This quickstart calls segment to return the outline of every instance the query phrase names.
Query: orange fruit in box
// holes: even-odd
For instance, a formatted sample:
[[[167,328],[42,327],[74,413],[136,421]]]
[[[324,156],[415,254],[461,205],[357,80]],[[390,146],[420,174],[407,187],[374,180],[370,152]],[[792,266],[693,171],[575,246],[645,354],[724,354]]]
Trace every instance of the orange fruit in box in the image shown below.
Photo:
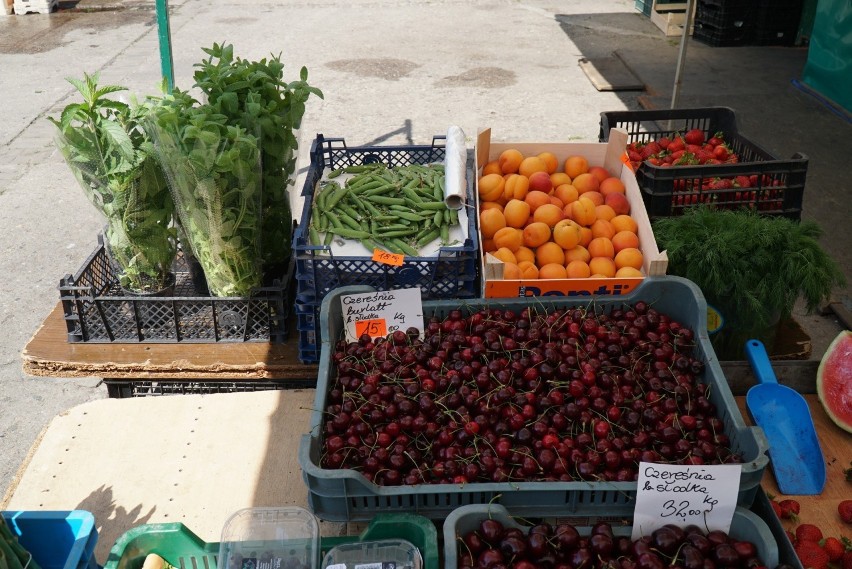
[[[566,271],[568,278],[588,278],[591,274],[591,270],[588,264],[582,260],[571,260],[566,267]]]
[[[626,190],[624,183],[618,178],[610,177],[600,182],[599,191],[604,195],[612,193],[618,193],[625,194]]]
[[[563,279],[567,278],[567,272],[565,267],[560,264],[551,263],[540,267],[539,270],[539,279]]]
[[[610,222],[603,219],[597,219],[590,228],[592,232],[593,238],[605,237],[611,240],[615,234],[615,230]]]
[[[599,190],[600,183],[596,177],[588,173],[583,173],[578,176],[573,178],[572,184],[578,191],[581,196],[586,192],[597,191]]]
[[[554,188],[557,188],[558,186],[567,184],[570,185],[572,181],[571,177],[567,174],[563,172],[555,172],[550,174],[552,184]]]
[[[588,160],[584,157],[580,156],[570,156],[565,160],[564,172],[574,179],[581,174],[588,172],[589,168]]]
[[[504,178],[500,175],[495,173],[496,174],[488,174],[481,177],[478,184],[478,192],[480,201],[493,202],[498,200],[503,194],[505,182]]]
[[[517,280],[521,278],[521,271],[518,265],[514,263],[508,262],[510,263],[504,263],[503,268],[503,280]]]
[[[571,261],[578,260],[582,261],[586,264],[591,259],[591,255],[585,247],[581,245],[578,245],[573,248],[565,251],[565,258],[567,263],[570,263]]]
[[[529,177],[536,172],[546,172],[547,168],[546,162],[537,156],[531,156],[523,159],[519,167],[518,172],[520,174]]]
[[[518,250],[523,241],[523,233],[521,229],[506,226],[500,229],[493,235],[493,239],[494,243],[497,248],[505,248],[513,252]]]
[[[615,276],[617,268],[612,258],[608,257],[594,257],[588,262],[592,277],[601,277],[599,276],[610,278]]]
[[[553,153],[549,152],[543,152],[538,154],[538,158],[542,160],[545,163],[546,169],[545,171],[549,174],[554,174],[559,166],[559,160]]]
[[[639,248],[639,240],[635,233],[628,231],[620,231],[612,237],[612,239],[614,250],[616,254],[622,250],[628,248]]]
[[[528,279],[533,280],[539,278],[539,270],[537,266],[533,262],[529,261],[519,261],[518,264],[523,279]]]
[[[482,176],[494,173],[502,176],[502,172],[500,168],[499,162],[495,160],[488,163],[483,167]]]
[[[605,220],[609,222],[616,216],[615,211],[609,206],[604,204],[602,205],[597,205],[595,209],[596,214],[596,218]]]
[[[624,248],[615,255],[614,262],[618,269],[625,267],[631,267],[638,270],[641,269],[643,262],[643,255],[639,249],[633,248]]]
[[[563,202],[566,206],[575,201],[579,198],[579,194],[576,188],[570,184],[561,184],[563,185],[555,186],[554,195]]]
[[[568,250],[572,249],[578,245],[581,238],[581,234],[579,226],[575,223],[569,220],[561,220],[554,226],[552,240],[564,250]]]
[[[607,178],[611,177],[611,175],[604,167],[600,166],[590,166],[588,172],[590,174],[597,178],[600,183]]]
[[[490,208],[480,212],[480,230],[483,237],[488,238],[492,238],[496,233],[498,231],[506,226],[506,221],[503,213],[501,210],[494,208]]]
[[[560,207],[551,203],[548,203],[536,208],[533,213],[533,222],[542,222],[546,224],[550,227],[554,227],[560,220],[564,219],[564,215]]]
[[[505,149],[500,155],[498,159],[498,163],[503,174],[517,173],[521,163],[525,157],[516,149]]]
[[[580,197],[577,201],[571,203],[572,210],[572,219],[580,225],[587,227],[592,225],[596,219],[595,204],[590,200],[584,197]]]
[[[506,201],[509,201],[513,199],[524,200],[529,190],[529,179],[526,177],[519,174],[508,174],[505,178],[503,196]]]
[[[493,256],[505,263],[516,263],[517,260],[511,250],[505,247],[498,247],[497,250],[492,253]]]
[[[530,205],[525,201],[518,199],[512,199],[504,206],[503,211],[507,226],[515,228],[523,228],[530,216],[531,210]]]
[[[638,277],[642,277],[643,275],[641,271],[634,268],[625,266],[617,270],[615,276],[619,278]]]
[[[554,264],[565,265],[564,250],[558,244],[552,241],[549,241],[537,247],[535,252],[536,258],[536,264],[540,267],[549,264]]]
[[[618,215],[610,220],[617,232],[625,231],[629,231],[635,234],[638,234],[638,224],[632,217],[626,214]]]
[[[537,208],[546,204],[550,204],[550,196],[546,193],[538,191],[529,191],[524,199],[530,206],[531,213],[534,213]]]
[[[599,257],[605,257],[611,259],[615,256],[614,247],[611,240],[605,237],[598,237],[592,239],[587,248],[592,257],[592,258]]]
[[[524,246],[534,249],[550,240],[552,235],[550,226],[542,222],[533,222],[524,227],[523,232],[523,236]]]

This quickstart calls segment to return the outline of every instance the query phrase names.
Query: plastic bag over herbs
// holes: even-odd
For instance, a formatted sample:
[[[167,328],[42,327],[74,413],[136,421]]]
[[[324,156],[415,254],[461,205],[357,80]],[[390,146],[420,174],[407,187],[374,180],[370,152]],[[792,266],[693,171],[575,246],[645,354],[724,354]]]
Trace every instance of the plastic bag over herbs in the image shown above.
[[[149,101],[132,105],[106,98],[108,94],[124,91],[124,86],[98,86],[98,74],[84,75],[83,80],[67,79],[80,93],[84,101],[67,105],[58,119],[48,118],[58,129],[56,144],[88,199],[106,218],[106,249],[122,287],[133,293],[151,293],[162,289],[173,283],[172,267],[177,251],[176,237],[173,222],[174,206],[163,174],[153,154],[153,145],[142,125],[152,106]]]
[[[218,105],[206,104],[200,105],[185,93],[176,90],[173,95],[166,96],[154,111],[148,125],[152,135],[157,155],[166,173],[181,227],[193,254],[202,266],[210,293],[219,297],[246,296],[262,284],[261,244],[262,198],[259,138],[242,127],[231,124]]]

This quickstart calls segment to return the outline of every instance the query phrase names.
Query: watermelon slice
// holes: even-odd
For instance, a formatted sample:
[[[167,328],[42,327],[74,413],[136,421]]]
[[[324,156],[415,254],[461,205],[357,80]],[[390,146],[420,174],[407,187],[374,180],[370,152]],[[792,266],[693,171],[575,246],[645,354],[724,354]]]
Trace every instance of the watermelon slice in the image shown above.
[[[818,397],[830,418],[841,428],[852,433],[852,331],[847,330],[842,332],[834,339],[821,360],[817,373],[816,384]]]

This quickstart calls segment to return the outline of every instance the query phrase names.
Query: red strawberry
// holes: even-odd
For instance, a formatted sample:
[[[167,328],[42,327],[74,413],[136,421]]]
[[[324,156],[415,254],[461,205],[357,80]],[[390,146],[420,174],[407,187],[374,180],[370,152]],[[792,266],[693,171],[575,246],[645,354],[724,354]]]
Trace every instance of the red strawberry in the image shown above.
[[[668,145],[667,150],[673,153],[679,151],[684,150],[686,145],[683,138],[678,136],[672,140]]]
[[[782,517],[796,521],[797,520],[797,516],[800,512],[800,505],[798,501],[791,499],[786,499],[779,502],[782,512]],[[751,192],[745,192],[746,195],[751,194]],[[752,200],[756,196],[751,196]]]
[[[714,147],[724,143],[724,136],[722,132],[717,132],[714,136],[710,138],[707,142]]]
[[[838,505],[838,512],[841,518],[845,522],[843,523],[852,524],[852,500],[842,500]]]
[[[795,547],[795,552],[805,569],[827,569],[830,559],[828,553],[816,542],[805,541],[798,543]]]
[[[795,529],[796,541],[799,543],[806,541],[818,542],[823,539],[823,534],[819,527],[812,524],[799,524]]]
[[[848,549],[843,555],[841,559],[841,563],[842,569],[852,569],[852,549]]]
[[[695,128],[690,130],[684,135],[684,139],[687,144],[691,144],[700,145],[704,143],[705,139],[705,133],[700,129]]]
[[[828,537],[821,540],[820,544],[828,555],[831,562],[834,562],[840,560],[845,552],[845,548],[841,541],[834,537]]]
[[[656,141],[660,148],[664,150],[668,147],[671,141],[671,139],[667,137],[663,137]]]
[[[751,187],[751,180],[749,176],[740,175],[735,177],[735,185],[741,188],[747,188]]]
[[[714,147],[713,154],[716,159],[723,161],[727,159],[730,154],[729,149],[723,144]]]
[[[783,514],[781,507],[779,503],[773,500],[774,501],[770,501],[771,506],[775,514],[779,519],[782,518]]]

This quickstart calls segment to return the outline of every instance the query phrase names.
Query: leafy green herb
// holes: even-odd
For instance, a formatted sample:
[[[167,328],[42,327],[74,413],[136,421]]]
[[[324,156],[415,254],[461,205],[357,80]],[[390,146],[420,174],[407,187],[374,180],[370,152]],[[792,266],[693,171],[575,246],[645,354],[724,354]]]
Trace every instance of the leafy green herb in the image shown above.
[[[740,332],[730,338],[724,349],[740,353],[745,340],[751,337],[761,337],[777,318],[788,317],[799,297],[804,300],[808,311],[814,311],[829,297],[834,286],[845,285],[845,278],[837,263],[822,249],[818,241],[823,231],[814,221],[796,222],[785,218],[764,216],[748,211],[724,211],[705,206],[688,208],[682,216],[662,218],[654,222],[654,232],[661,249],[666,249],[669,260],[669,273],[690,279],[700,287],[709,303],[721,309],[731,328]]]
[[[57,145],[89,200],[106,218],[107,251],[117,267],[122,286],[136,292],[146,292],[163,288],[168,280],[177,249],[175,232],[172,224],[174,208],[165,179],[153,155],[153,146],[141,124],[150,110],[150,101],[131,105],[105,97],[110,94],[126,90],[120,86],[98,86],[99,74],[85,75],[82,80],[68,78],[84,101],[67,105],[62,112],[59,120],[48,118],[58,128]]]
[[[262,185],[262,222],[261,249],[265,267],[270,272],[276,273],[290,256],[292,220],[288,188],[294,181],[298,144],[296,131],[300,128],[306,102],[312,94],[322,98],[322,92],[307,83],[308,73],[304,66],[301,70],[299,80],[287,83],[283,79],[284,66],[279,56],[252,62],[235,56],[231,44],[214,44],[211,48],[202,49],[210,57],[195,65],[195,85],[206,95],[208,103],[215,106],[233,124],[259,136],[261,145]]]
[[[152,113],[154,118],[150,126],[159,158],[167,174],[180,222],[193,253],[203,267],[209,291],[216,296],[247,296],[262,283],[260,249],[261,203],[260,151],[258,138],[241,127],[231,123],[218,104],[199,104],[187,94],[177,89],[171,95],[165,97]]]

